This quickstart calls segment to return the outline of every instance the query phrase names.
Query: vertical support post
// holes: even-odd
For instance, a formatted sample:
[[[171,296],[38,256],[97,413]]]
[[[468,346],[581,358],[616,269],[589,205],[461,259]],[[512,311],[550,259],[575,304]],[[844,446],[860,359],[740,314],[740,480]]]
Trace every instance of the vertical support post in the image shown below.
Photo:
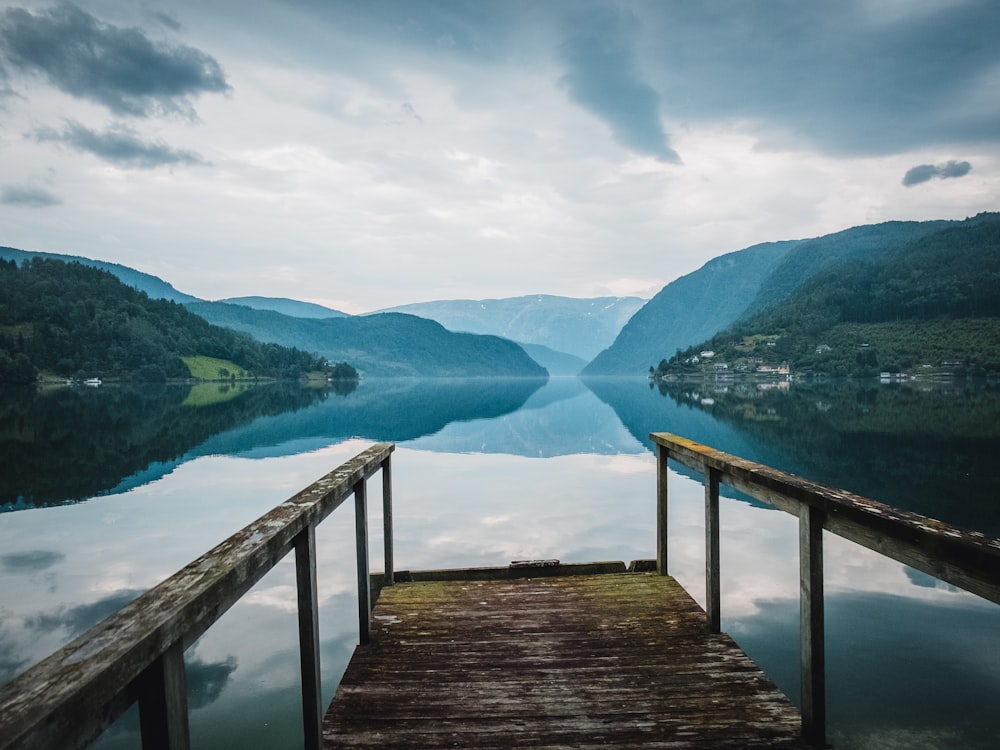
[[[813,747],[824,747],[826,743],[825,656],[823,567],[823,531],[824,511],[803,503],[799,513],[800,559],[800,669],[802,716],[802,736]]]
[[[664,446],[657,444],[657,498],[656,521],[657,549],[657,574],[662,575],[668,575],[668,465],[669,451]]]
[[[394,584],[393,531],[391,463],[388,455],[382,465],[383,507],[384,569],[384,586],[390,586]]]
[[[297,586],[301,681],[302,689],[302,709],[304,736],[304,747],[308,750],[320,750],[322,743],[322,724],[323,714],[320,665],[320,644],[319,640],[315,526],[311,524],[296,536],[294,543]]]
[[[368,550],[367,507],[365,479],[363,479],[354,486],[355,505],[357,570],[359,614],[359,638],[362,645],[370,642],[371,590],[369,570]]]
[[[142,677],[139,699],[140,727],[143,750],[189,750],[190,746],[186,677],[182,642],[178,640],[168,647],[160,657],[146,669]]]
[[[706,467],[705,474],[705,522],[706,544],[706,612],[709,631],[713,633],[721,633],[721,625],[720,556],[719,480],[721,475],[718,469]]]

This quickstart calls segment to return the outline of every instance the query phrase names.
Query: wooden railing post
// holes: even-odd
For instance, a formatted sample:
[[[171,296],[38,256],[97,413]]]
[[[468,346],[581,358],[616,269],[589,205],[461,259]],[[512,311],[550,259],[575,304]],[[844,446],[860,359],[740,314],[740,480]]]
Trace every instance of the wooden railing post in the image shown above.
[[[706,606],[707,622],[710,632],[717,633],[721,632],[720,554],[719,484],[720,472],[716,469],[707,467],[705,471],[705,523],[706,545]]]
[[[369,643],[370,637],[371,597],[371,588],[369,571],[366,484],[363,479],[354,486],[355,508],[358,595],[359,613],[359,640],[362,645]]]
[[[388,456],[382,465],[383,507],[384,569],[384,586],[391,586],[394,582],[393,534],[392,499],[391,460]]]
[[[826,742],[825,665],[824,603],[823,572],[823,510],[804,504],[800,507],[799,520],[800,558],[800,664],[802,727],[802,737],[814,747],[824,747]]]
[[[308,750],[320,750],[322,739],[322,723],[323,713],[321,683],[316,558],[315,526],[310,524],[296,536],[294,543],[298,599],[298,618],[302,696],[302,709],[304,736],[304,747]]]
[[[186,678],[182,641],[175,641],[161,656],[148,667],[140,679],[141,685],[139,697],[140,727],[143,750],[189,750],[190,744]]]
[[[657,574],[662,575],[668,575],[668,463],[669,453],[668,449],[661,445],[657,445],[657,505],[656,514],[657,556]]]

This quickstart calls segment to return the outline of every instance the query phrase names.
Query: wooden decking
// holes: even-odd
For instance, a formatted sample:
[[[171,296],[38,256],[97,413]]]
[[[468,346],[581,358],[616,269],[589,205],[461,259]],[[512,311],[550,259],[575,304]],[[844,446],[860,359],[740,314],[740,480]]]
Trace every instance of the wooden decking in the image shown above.
[[[705,613],[673,578],[652,573],[624,573],[551,577],[544,574],[512,580],[450,580],[403,583],[384,589],[376,605],[370,645],[358,646],[325,719],[323,733],[326,748],[792,748],[802,747],[799,713],[728,636],[708,632]]]

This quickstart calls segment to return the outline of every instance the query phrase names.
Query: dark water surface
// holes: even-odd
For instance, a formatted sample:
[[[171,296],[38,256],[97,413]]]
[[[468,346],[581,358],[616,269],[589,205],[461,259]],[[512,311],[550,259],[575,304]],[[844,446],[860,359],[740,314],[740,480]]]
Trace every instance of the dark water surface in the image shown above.
[[[505,564],[514,559],[627,560],[654,557],[655,464],[647,433],[667,431],[834,486],[1000,538],[1000,389],[991,386],[830,383],[761,388],[757,384],[705,383],[651,387],[644,379],[366,381],[348,394],[286,386],[59,389],[45,393],[0,392],[0,580],[0,682],[8,680],[269,509],[377,440],[397,442],[393,463],[397,566],[401,569]],[[826,578],[830,737],[838,748],[994,748],[1000,734],[1000,608],[863,549],[827,535]],[[301,747],[294,568],[284,560],[187,652],[194,747]],[[722,625],[796,701],[798,635],[797,526],[793,517],[749,502],[722,488]],[[352,517],[341,509],[318,529],[324,693],[331,697],[356,641]],[[671,476],[671,572],[703,602],[703,514],[701,485],[680,472]],[[126,717],[98,743],[105,748],[138,747],[133,717]],[[371,527],[379,529],[378,509],[372,508]]]

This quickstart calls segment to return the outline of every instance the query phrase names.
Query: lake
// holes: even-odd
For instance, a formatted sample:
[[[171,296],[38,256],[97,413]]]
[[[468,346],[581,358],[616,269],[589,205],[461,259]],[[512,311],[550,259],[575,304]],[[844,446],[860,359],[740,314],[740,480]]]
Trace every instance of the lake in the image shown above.
[[[502,565],[516,559],[629,560],[655,557],[655,460],[647,433],[666,430],[777,468],[962,526],[1000,537],[1000,387],[987,384],[757,383],[714,382],[652,386],[644,379],[548,380],[369,380],[340,392],[287,386],[107,387],[0,393],[0,683],[8,680],[274,506],[376,441],[393,441],[394,519],[397,569]],[[1000,725],[1000,607],[827,534],[825,562],[829,737],[838,748],[995,748]],[[193,743],[197,748],[301,747],[294,567],[285,559],[187,651]],[[722,488],[722,625],[795,702],[798,698],[798,571],[796,519]],[[357,638],[352,511],[341,508],[317,529],[324,696],[331,698]],[[680,467],[670,475],[670,571],[704,605],[704,517],[702,484]],[[96,744],[102,748],[138,747],[135,712],[128,714]],[[379,503],[370,503],[370,528],[380,530]],[[370,540],[374,570],[380,570],[378,535]],[[369,494],[380,496],[377,476]]]

